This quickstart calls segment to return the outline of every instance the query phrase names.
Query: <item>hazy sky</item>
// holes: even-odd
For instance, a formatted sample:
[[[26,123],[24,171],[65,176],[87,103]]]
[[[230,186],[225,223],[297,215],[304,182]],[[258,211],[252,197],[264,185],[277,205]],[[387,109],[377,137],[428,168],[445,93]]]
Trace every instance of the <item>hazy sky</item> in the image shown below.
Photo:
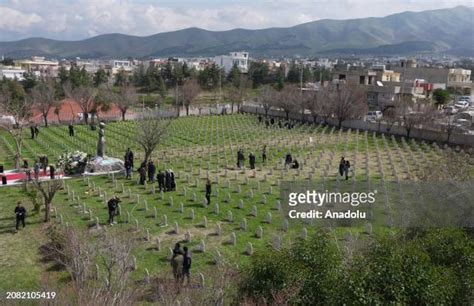
[[[0,0],[0,41],[20,39],[30,37],[44,37],[58,39],[76,40],[106,33],[123,33],[143,36],[190,27],[198,27],[211,30],[225,30],[235,28],[246,28],[253,29],[271,27],[285,27],[324,18],[343,19],[384,16],[403,11],[418,11],[450,7],[461,5],[474,6],[474,0],[253,0],[170,0],[162,1],[140,0],[68,0],[64,1],[46,0]]]

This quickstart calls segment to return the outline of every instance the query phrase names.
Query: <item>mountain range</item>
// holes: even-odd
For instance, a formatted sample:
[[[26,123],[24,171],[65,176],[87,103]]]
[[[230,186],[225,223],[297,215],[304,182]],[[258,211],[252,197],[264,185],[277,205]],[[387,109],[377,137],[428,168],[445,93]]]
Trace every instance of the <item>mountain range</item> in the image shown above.
[[[6,57],[21,58],[36,55],[51,58],[124,58],[128,57],[143,58],[176,56],[187,57],[212,56],[242,50],[250,52],[251,56],[313,56],[321,54],[365,54],[382,55],[416,53],[442,53],[466,56],[474,56],[474,7],[457,6],[453,8],[413,12],[404,12],[383,17],[377,17],[343,20],[324,19],[285,28],[271,28],[255,30],[235,29],[224,31],[211,31],[198,28],[190,28],[143,37],[120,34],[105,34],[78,41],[62,41],[43,38],[31,38],[9,42],[0,42],[0,54]]]

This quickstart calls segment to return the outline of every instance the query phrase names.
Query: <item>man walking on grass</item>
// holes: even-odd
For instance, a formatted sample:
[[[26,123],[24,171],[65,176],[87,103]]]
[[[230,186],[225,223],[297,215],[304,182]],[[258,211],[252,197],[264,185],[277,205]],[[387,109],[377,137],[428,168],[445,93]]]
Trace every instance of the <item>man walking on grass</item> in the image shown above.
[[[16,207],[14,211],[16,216],[16,232],[17,230],[18,232],[20,223],[22,223],[24,229],[25,225],[26,210],[22,205],[21,207],[21,202],[18,202]]]

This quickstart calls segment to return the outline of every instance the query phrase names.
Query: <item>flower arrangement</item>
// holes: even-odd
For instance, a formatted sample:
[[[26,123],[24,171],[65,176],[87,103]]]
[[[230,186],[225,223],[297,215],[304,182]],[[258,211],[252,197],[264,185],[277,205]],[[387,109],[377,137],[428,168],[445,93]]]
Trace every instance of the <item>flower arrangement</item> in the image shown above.
[[[79,174],[83,173],[88,162],[90,158],[90,155],[84,152],[76,151],[74,152],[68,152],[61,155],[58,160],[57,164],[58,168],[63,169],[65,174],[70,175]]]

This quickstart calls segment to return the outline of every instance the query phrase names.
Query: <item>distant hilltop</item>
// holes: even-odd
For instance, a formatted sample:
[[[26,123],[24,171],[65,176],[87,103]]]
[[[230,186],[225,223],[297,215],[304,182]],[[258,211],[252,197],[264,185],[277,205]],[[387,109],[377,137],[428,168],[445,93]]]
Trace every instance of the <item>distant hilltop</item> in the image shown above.
[[[415,12],[405,12],[378,18],[368,18],[344,20],[336,20],[324,19],[286,28],[272,28],[256,30],[236,29],[225,31],[212,31],[196,28],[191,28],[143,37],[118,34],[106,34],[79,41],[61,41],[42,38],[31,38],[10,42],[0,42],[0,54],[6,57],[21,58],[37,55],[60,58],[122,58],[129,57],[142,58],[176,56],[185,57],[211,56],[228,53],[234,50],[246,50],[256,56],[311,56],[321,54],[366,54],[381,55],[418,53],[443,53],[462,56],[474,56],[474,11],[472,7],[458,6],[453,8]]]

